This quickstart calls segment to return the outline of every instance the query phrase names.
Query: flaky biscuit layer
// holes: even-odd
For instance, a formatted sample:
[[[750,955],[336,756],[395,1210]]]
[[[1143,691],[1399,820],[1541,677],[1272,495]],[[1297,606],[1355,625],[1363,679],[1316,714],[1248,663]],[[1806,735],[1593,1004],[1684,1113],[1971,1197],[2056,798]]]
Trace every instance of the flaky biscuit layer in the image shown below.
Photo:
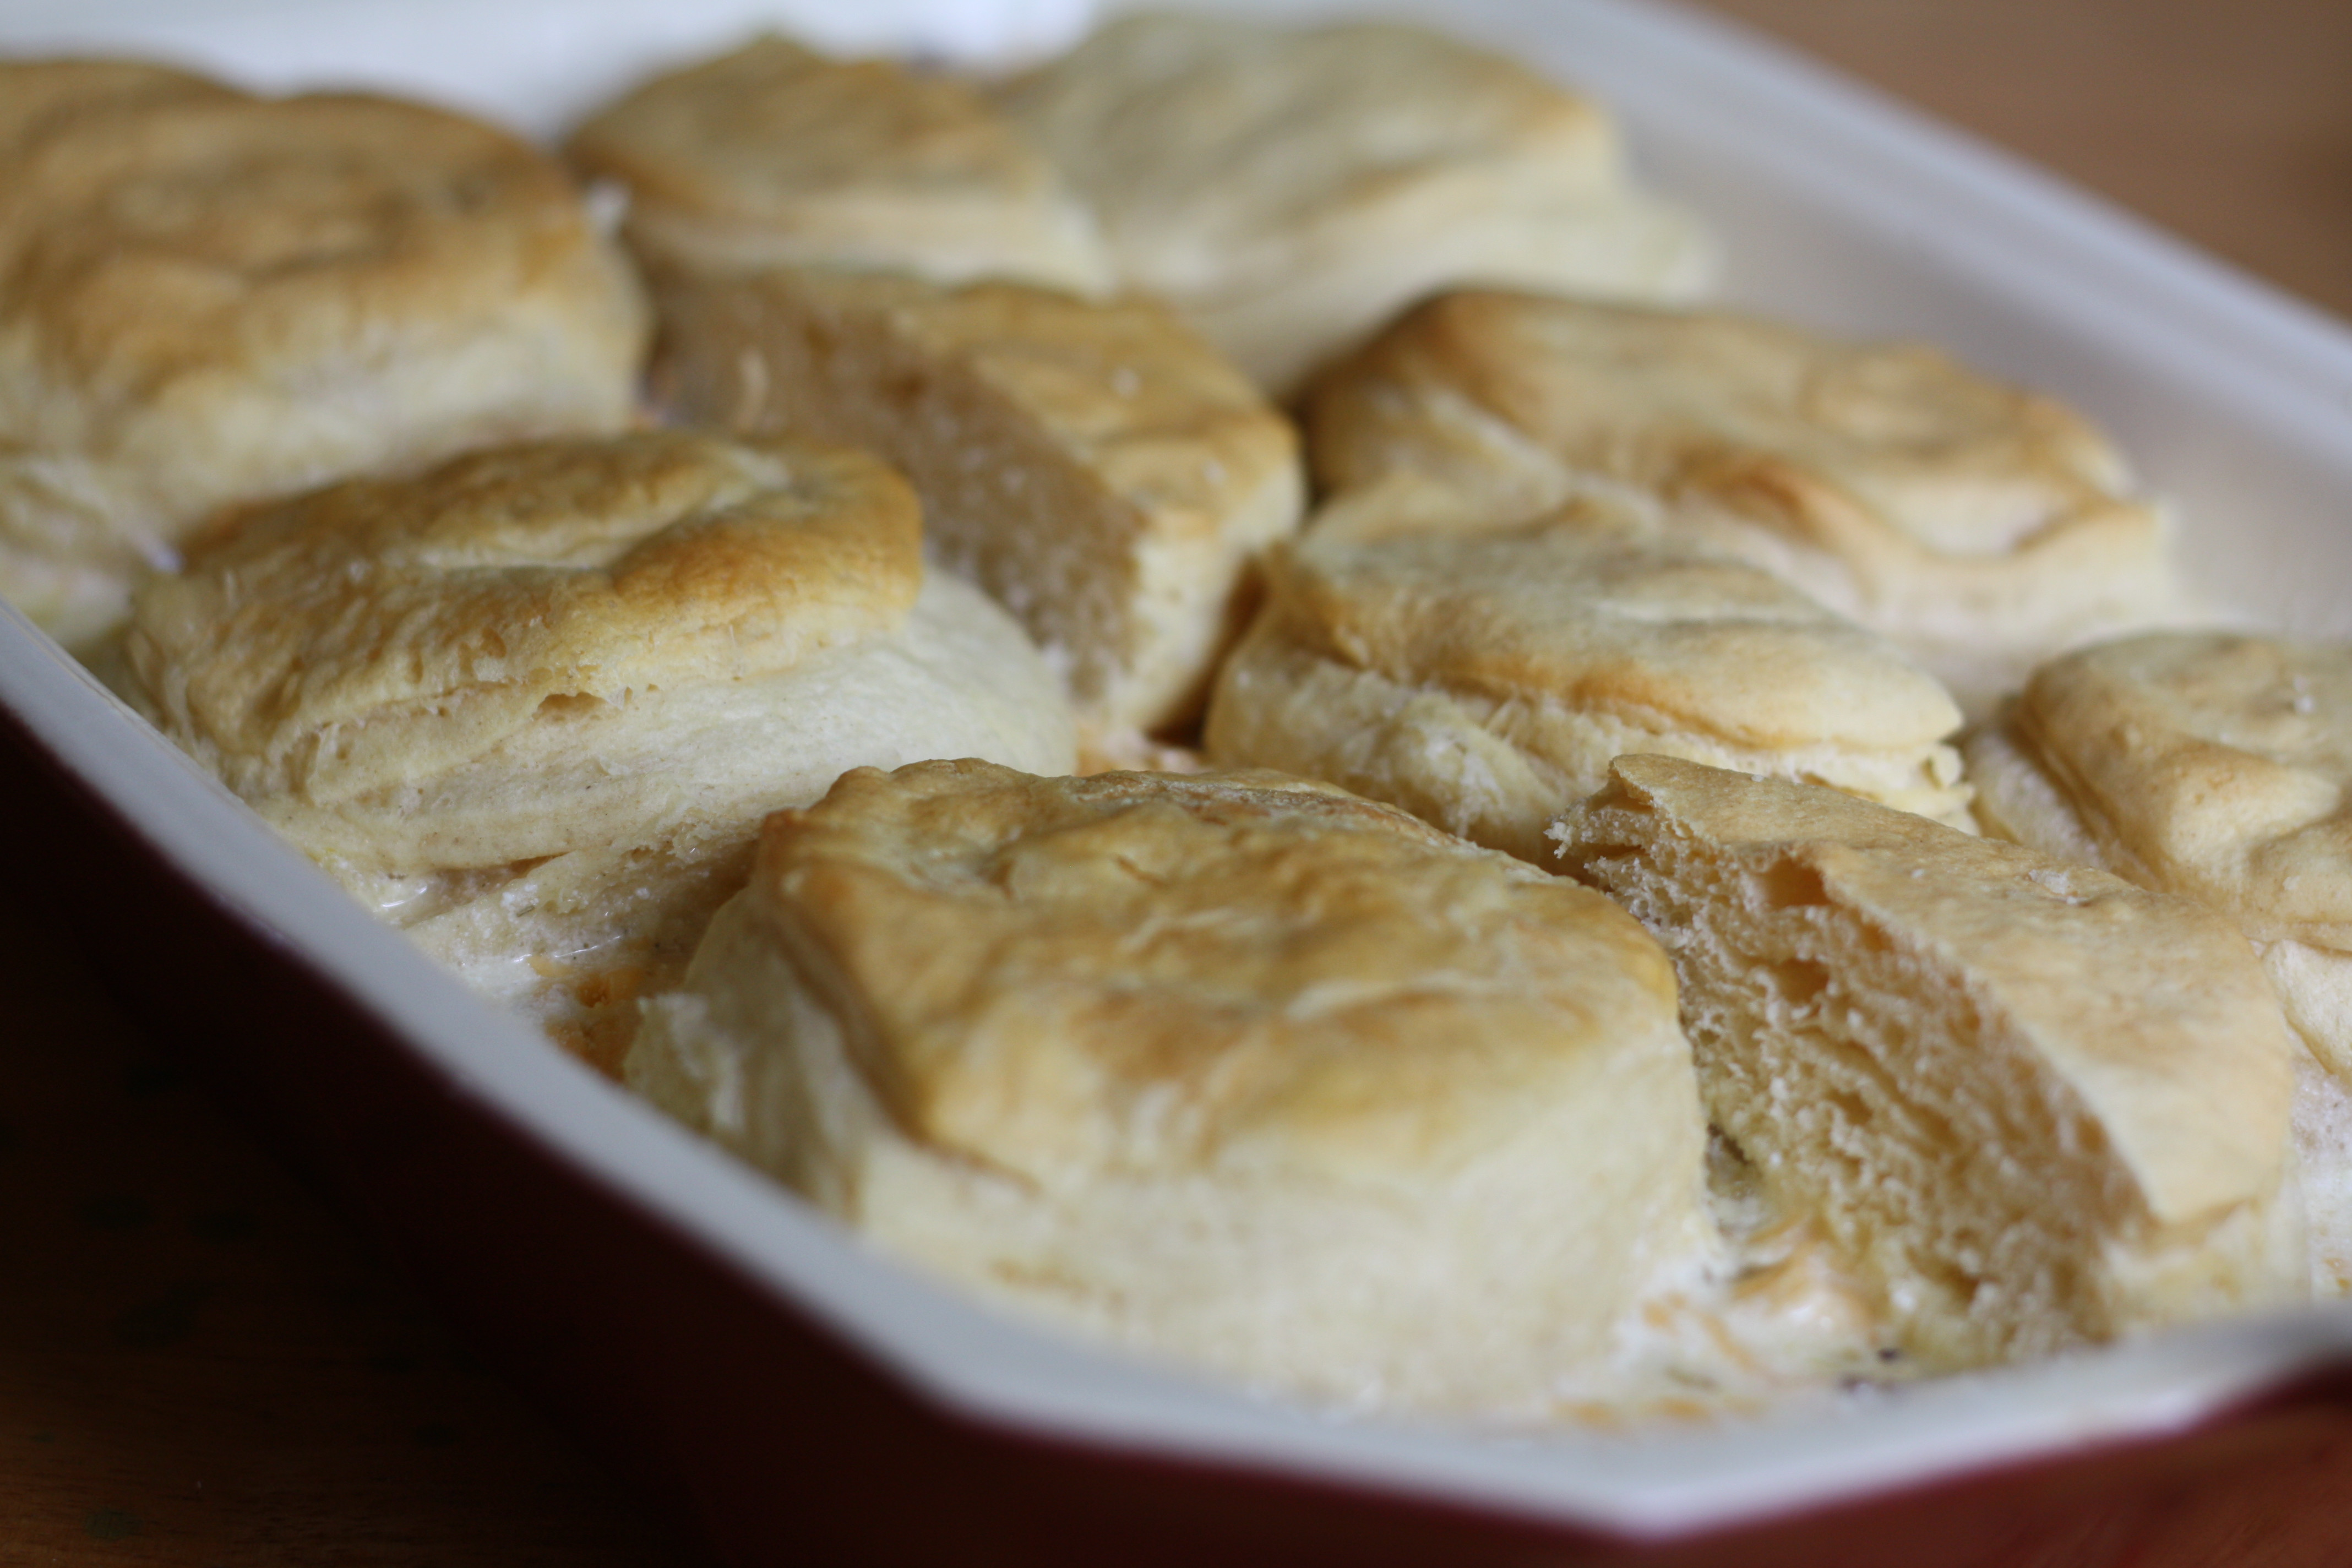
[[[994,277],[1097,293],[1110,286],[1110,269],[1090,218],[1049,163],[967,85],[883,60],[833,61],[777,37],[646,81],[582,125],[567,152],[585,174],[618,182],[631,195],[626,232],[635,248],[664,264],[713,271],[818,264],[905,272],[949,284]]]
[[[2300,1298],[2308,1289],[2303,1221],[2288,1137],[2294,1047],[2260,967],[2236,931],[2204,907],[2005,843],[1980,839],[1828,790],[1760,780],[1659,756],[1616,761],[1609,785],[1555,829],[1570,871],[1622,900],[1672,952],[1709,1110],[1779,1193],[1822,1214],[1835,1243],[1879,1288],[1909,1347],[1933,1367],[2038,1353],[2148,1326]]]
[[[1971,764],[1987,781],[1980,810],[1990,832],[2099,866],[2147,887],[2199,897],[2234,919],[2261,952],[2292,1021],[2321,1063],[2352,1083],[2352,648],[2219,632],[2133,637],[2080,650],[2042,667],[1998,723],[1969,741]]]
[[[635,284],[558,164],[502,132],[425,107],[347,94],[267,100],[172,74],[71,61],[0,64],[0,100],[14,101],[0,148],[0,588],[68,639],[96,634],[121,616],[130,579],[145,565],[168,564],[180,540],[218,505],[289,492],[350,472],[415,463],[476,444],[560,431],[615,429],[630,416],[647,321]]]
[[[1586,501],[1525,524],[1472,531],[1370,530],[1362,514],[1322,525],[1269,563],[1267,600],[1250,636],[1223,669],[1205,729],[1208,752],[1220,762],[1286,768],[1391,801],[1476,841],[1545,865],[1553,859],[1543,831],[1561,809],[1601,786],[1611,757],[1646,751],[1824,784],[1960,825],[1968,819],[1958,755],[1946,742],[1961,720],[1943,689],[1889,645],[1819,606],[1765,572],[1664,534],[1621,510]]]
[[[541,442],[474,453],[410,479],[351,481],[255,512],[192,559],[185,574],[144,587],[126,650],[163,729],[249,800],[287,795],[319,805],[434,776],[479,756],[533,723],[562,723],[575,706],[624,703],[641,688],[750,678],[786,668],[821,648],[897,626],[921,581],[919,510],[902,480],[865,455],[779,441],[739,443],[682,431],[655,431],[598,442]]]
[[[1537,514],[1578,493],[1605,493],[1788,577],[1817,599],[1910,649],[1976,712],[2062,646],[2182,614],[2162,516],[2133,493],[2123,458],[2095,430],[2058,403],[1979,377],[1935,351],[1910,344],[1849,344],[1756,319],[1476,290],[1439,297],[1415,310],[1318,383],[1308,405],[1309,449],[1319,482],[1342,494],[1405,472],[1455,492],[1465,511],[1506,519]]]
[[[1629,189],[1613,124],[1603,110],[1508,60],[1421,28],[1369,22],[1294,30],[1231,18],[1159,13],[1112,21],[1066,57],[1008,86],[1001,100],[1094,206],[1122,274],[1131,285],[1166,299],[1276,396],[1287,396],[1309,370],[1431,289],[1474,280],[1633,298],[1689,298],[1712,273],[1712,250],[1694,220]]]
[[[1055,679],[1012,620],[976,590],[941,573],[929,576],[902,626],[822,650],[773,675],[647,689],[623,704],[578,705],[438,778],[314,808],[286,799],[263,803],[263,816],[317,855],[355,892],[483,993],[520,1009],[597,1066],[613,1071],[636,1022],[636,997],[674,987],[715,909],[744,883],[759,824],[770,812],[814,804],[844,771],[942,757],[978,757],[1039,773],[1066,773],[1074,763],[1074,731]]]

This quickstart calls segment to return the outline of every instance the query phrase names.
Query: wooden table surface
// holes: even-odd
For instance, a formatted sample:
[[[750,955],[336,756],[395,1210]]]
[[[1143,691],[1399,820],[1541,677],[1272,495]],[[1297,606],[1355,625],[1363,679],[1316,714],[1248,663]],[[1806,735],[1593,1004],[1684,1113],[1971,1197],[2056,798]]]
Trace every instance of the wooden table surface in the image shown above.
[[[674,1522],[650,1517],[626,1484],[467,1355],[408,1286],[295,1176],[270,1158],[100,998],[79,959],[22,898],[0,904],[0,992],[17,1003],[12,1028],[0,1032],[0,1563],[96,1565],[542,1564],[556,1568],[699,1563],[703,1554]],[[2352,0],[1712,0],[1708,7],[1768,32],[2079,182],[2306,300],[2352,318]]]
[[[1696,7],[1740,21],[2051,170],[2284,289],[2352,320],[2352,3],[2342,0],[1705,0]]]

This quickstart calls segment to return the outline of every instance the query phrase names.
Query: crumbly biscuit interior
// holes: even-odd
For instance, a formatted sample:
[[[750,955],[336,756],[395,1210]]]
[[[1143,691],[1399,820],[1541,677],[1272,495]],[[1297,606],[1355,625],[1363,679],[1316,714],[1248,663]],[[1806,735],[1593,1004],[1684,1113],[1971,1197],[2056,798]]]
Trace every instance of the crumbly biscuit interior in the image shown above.
[[[1951,944],[1973,917],[1937,929],[1887,911],[1933,898],[1925,887],[1893,902],[1867,894],[1870,851],[1773,841],[1774,784],[1745,785],[1658,758],[1618,763],[1612,784],[1556,830],[1576,875],[1611,891],[1672,950],[1711,1117],[1758,1164],[1768,1185],[1823,1222],[1839,1250],[1876,1282],[1909,1350],[1943,1368],[2042,1354],[2156,1322],[2294,1296],[2302,1270],[2302,1217],[2284,1135],[2263,1142],[2182,1100],[2150,1058],[2165,1050],[2250,1116],[2287,1100],[2264,1031],[2284,1039],[2272,1004],[2214,930],[2179,922],[2170,963],[2210,969],[2211,993],[2236,1000],[2209,1025],[2243,1037],[2234,1047],[2184,1036],[2158,1003],[2147,1018],[2071,1016],[2033,999],[2039,951],[2057,975],[2082,963],[2148,966],[2156,955],[2115,948],[2094,925],[2127,931],[2155,914],[2123,907],[2147,896],[2093,871],[2022,868],[2052,892],[2032,951],[1999,956]],[[1648,788],[1700,789],[1717,827],[1693,826],[1645,800]],[[1922,856],[1910,878],[1967,876],[1957,857]],[[2121,897],[2094,923],[2054,912]],[[2149,1058],[2102,1037],[2106,1029],[2145,1043]],[[2080,961],[2053,950],[2085,943]]]
[[[1235,372],[1157,306],[1136,300],[1098,303],[1005,284],[945,290],[906,280],[801,269],[741,279],[667,274],[658,289],[672,325],[663,370],[680,414],[740,429],[793,430],[874,447],[908,474],[925,501],[927,540],[937,556],[1006,605],[1066,673],[1083,720],[1112,746],[1120,734],[1179,730],[1198,713],[1217,659],[1241,628],[1254,557],[1297,525],[1304,490],[1293,430]]]

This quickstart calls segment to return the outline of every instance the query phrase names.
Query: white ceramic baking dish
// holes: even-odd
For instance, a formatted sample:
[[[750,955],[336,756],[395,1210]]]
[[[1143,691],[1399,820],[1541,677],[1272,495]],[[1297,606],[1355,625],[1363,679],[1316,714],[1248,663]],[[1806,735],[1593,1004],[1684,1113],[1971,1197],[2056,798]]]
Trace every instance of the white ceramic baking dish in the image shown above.
[[[988,1314],[865,1252],[769,1184],[680,1132],[474,999],[346,899],[13,614],[0,621],[5,780],[32,823],[13,890],[63,902],[155,1018],[205,1017],[209,1056],[522,1369],[600,1429],[740,1561],[793,1558],[815,1542],[844,1561],[950,1548],[967,1561],[1567,1562],[2168,1562],[2192,1493],[2211,1536],[2239,1505],[2296,1512],[2288,1469],[2315,1499],[2345,1491],[2339,1369],[2352,1366],[2352,1306],[2216,1326],[1811,1414],[1717,1429],[1502,1441],[1321,1419],[1109,1357]],[[2352,634],[2352,333],[2080,195],[1720,24],[1636,0],[1435,0],[1390,8],[1501,47],[1601,95],[1622,113],[1647,179],[1703,210],[1724,237],[1732,300],[1839,330],[1935,339],[1985,369],[2062,394],[2113,430],[2179,512],[2191,573],[2216,600],[2250,619],[2306,634]],[[1081,26],[1081,1],[776,6],[742,0],[131,4],[0,6],[0,49],[105,48],[172,56],[268,88],[360,83],[447,100],[541,133],[653,63],[719,46],[769,16],[834,44],[1006,58],[1052,46]]]

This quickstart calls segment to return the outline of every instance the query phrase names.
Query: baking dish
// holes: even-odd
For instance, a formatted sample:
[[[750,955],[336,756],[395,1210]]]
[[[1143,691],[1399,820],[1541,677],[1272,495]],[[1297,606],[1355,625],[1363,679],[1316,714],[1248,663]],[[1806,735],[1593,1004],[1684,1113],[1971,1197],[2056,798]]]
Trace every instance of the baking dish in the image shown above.
[[[1114,1562],[2180,1563],[2338,1561],[2352,1431],[2340,1394],[2352,1360],[2352,1307],[2210,1327],[2081,1357],[1722,1429],[1503,1441],[1325,1421],[1088,1352],[985,1313],[866,1255],[761,1181],[687,1138],[477,1002],[358,910],[26,626],[0,626],[0,692],[24,837],[17,891],[67,903],[150,1016],[204,1052],[518,1366],[589,1422],[739,1560]],[[2017,167],[1717,25],[1624,0],[1486,0],[1417,13],[1587,85],[1621,110],[1649,179],[1703,209],[1725,235],[1731,298],[1841,330],[1935,338],[1987,369],[2060,392],[2107,425],[2180,510],[2191,574],[2224,606],[2305,635],[2352,630],[2352,335]],[[336,7],[96,5],[70,16],[0,14],[10,49],[103,45],[171,53],[268,87],[356,80],[425,93],[544,132],[633,71],[726,40],[761,14],[747,4],[393,5],[366,1]],[[1080,25],[1073,5],[812,7],[823,42],[1001,56],[1045,47]]]

